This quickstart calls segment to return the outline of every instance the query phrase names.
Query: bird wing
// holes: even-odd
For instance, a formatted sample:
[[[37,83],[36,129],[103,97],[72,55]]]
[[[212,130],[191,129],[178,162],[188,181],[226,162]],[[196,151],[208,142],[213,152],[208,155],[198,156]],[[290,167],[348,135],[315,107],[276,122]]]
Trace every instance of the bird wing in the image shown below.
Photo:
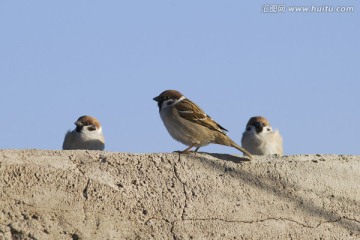
[[[185,99],[183,100],[177,104],[175,106],[179,114],[179,116],[189,121],[199,124],[212,130],[214,130],[222,133],[225,134],[224,130],[225,131],[229,131],[217,123],[209,116],[199,107],[194,103],[188,99]]]

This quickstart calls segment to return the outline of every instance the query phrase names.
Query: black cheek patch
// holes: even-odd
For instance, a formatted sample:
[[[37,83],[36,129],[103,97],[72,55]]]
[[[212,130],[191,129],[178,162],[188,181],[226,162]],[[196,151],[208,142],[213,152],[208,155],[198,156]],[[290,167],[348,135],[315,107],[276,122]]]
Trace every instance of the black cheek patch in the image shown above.
[[[88,129],[90,131],[95,131],[96,129],[96,127],[94,126],[89,126]]]

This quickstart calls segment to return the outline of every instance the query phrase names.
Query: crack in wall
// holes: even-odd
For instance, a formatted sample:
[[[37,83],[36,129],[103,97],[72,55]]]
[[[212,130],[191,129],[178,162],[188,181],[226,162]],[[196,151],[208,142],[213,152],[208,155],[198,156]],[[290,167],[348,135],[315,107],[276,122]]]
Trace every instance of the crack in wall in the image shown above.
[[[345,216],[341,217],[346,220],[355,222],[360,224],[360,221],[354,218],[349,218]]]
[[[240,220],[230,220],[218,218],[211,218],[197,219],[199,218],[191,219],[184,219],[184,221],[220,221],[228,223],[237,223],[250,224],[254,224],[269,221],[286,221],[295,223],[305,228],[317,228],[323,224],[329,223],[333,223],[338,222],[342,220],[342,218],[339,218],[335,220],[332,220],[321,222],[314,226],[308,225],[305,224],[292,219],[280,217],[281,218],[270,218],[272,217],[268,218],[255,220],[244,221]]]
[[[229,223],[249,224],[253,224],[260,223],[268,221],[278,221],[291,222],[306,228],[316,229],[317,228],[324,224],[331,223],[335,223],[339,222],[343,220],[354,221],[352,222],[360,223],[358,220],[345,217],[340,217],[334,220],[331,220],[320,222],[314,226],[305,224],[292,219],[280,217],[281,218],[275,218],[269,217],[269,218],[254,220],[242,221],[244,220],[230,220],[219,218],[190,218],[186,219],[176,220],[172,222],[166,219],[162,218],[152,218],[148,219],[145,223],[146,224],[151,220],[164,221],[170,224],[172,224],[172,232],[174,227],[175,223],[179,222],[190,221],[205,221],[203,222],[210,221],[219,221]]]
[[[219,218],[205,218],[201,219],[201,218],[174,220],[176,221],[169,221],[168,219],[162,218],[149,218],[145,223],[146,226],[148,224],[150,220],[160,221],[164,221],[169,224],[171,225],[170,232],[173,240],[177,240],[178,239],[174,230],[175,228],[175,224],[180,223],[187,221],[205,221],[203,222],[212,221],[219,221],[227,223],[244,224],[255,224],[264,222],[269,221],[278,221],[289,222],[294,223],[304,228],[312,229],[316,229],[320,227],[321,225],[329,223],[336,223],[341,221],[342,220],[346,220],[355,222],[360,223],[358,220],[345,217],[339,217],[338,219],[321,222],[315,225],[314,226],[305,224],[292,219],[280,217],[281,218],[274,218],[270,217],[265,219],[253,220],[246,221],[238,220],[230,220]]]
[[[184,205],[182,210],[181,219],[184,220],[185,214],[186,209],[188,205],[188,196],[186,190],[186,183],[182,181],[179,175],[179,173],[177,167],[177,163],[174,163],[174,167],[173,168],[174,174],[175,176],[182,185],[183,187],[183,191],[185,198]],[[178,161],[180,161],[181,156],[179,152],[179,156]]]
[[[337,223],[343,220],[346,220],[351,221],[356,223],[360,223],[357,219],[354,219],[350,218],[343,216],[345,217],[340,217],[336,219],[320,222],[314,226],[305,224],[292,219],[280,217],[281,218],[270,218],[255,220],[249,221],[233,220],[229,220],[218,218],[211,218],[205,219],[207,218],[201,219],[184,219],[184,221],[221,221],[231,223],[239,223],[252,224],[261,222],[272,221],[270,220],[279,221],[285,221],[292,222],[305,228],[308,228],[315,229],[319,227],[324,224],[331,223]]]
[[[90,181],[90,180],[89,178],[85,187],[82,192],[83,194],[83,198],[84,196],[85,200],[88,200],[88,189]]]
[[[345,216],[344,216],[340,219],[342,219],[352,222],[360,224],[360,221],[354,218],[349,218]],[[359,232],[360,230],[360,225],[359,227]]]

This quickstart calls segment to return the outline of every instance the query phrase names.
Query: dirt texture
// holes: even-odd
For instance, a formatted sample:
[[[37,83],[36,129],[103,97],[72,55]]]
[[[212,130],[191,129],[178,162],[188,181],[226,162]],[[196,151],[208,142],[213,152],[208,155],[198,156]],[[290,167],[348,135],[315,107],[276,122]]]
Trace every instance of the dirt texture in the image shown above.
[[[0,150],[0,239],[68,239],[72,240],[83,239],[360,239],[360,156],[328,155],[309,155],[256,157],[250,162],[240,156],[204,153],[181,155],[177,153],[138,154],[92,151]]]

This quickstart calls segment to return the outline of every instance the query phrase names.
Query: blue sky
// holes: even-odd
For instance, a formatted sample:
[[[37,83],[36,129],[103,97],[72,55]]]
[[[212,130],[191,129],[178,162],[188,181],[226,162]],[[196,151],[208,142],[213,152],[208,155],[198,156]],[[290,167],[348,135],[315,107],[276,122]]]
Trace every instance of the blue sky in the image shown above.
[[[49,149],[61,149],[65,131],[74,128],[75,119],[85,114],[97,117],[102,124],[106,140],[106,151],[144,153],[151,152],[168,152],[185,149],[184,145],[173,140],[168,134],[159,117],[157,105],[152,99],[165,89],[176,89],[195,102],[214,119],[229,130],[229,136],[239,143],[247,121],[251,116],[262,115],[269,119],[273,127],[279,129],[284,138],[284,151],[286,155],[324,153],[360,155],[359,133],[360,113],[359,109],[360,71],[360,4],[356,1],[249,1],[245,3],[233,0],[214,1],[0,1],[0,40],[1,122],[0,148],[21,149],[26,148]],[[353,13],[262,13],[263,4],[303,5],[354,6]],[[209,145],[200,151],[236,154],[238,150],[216,145]]]

